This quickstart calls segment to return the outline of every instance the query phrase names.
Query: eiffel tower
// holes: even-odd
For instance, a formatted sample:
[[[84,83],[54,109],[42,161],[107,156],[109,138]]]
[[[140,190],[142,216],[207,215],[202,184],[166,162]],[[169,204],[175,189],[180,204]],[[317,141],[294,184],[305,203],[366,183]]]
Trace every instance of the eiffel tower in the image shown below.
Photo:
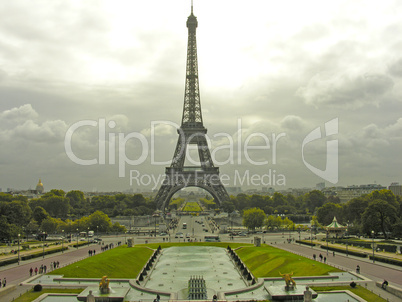
[[[196,29],[198,25],[197,19],[193,13],[193,6],[191,3],[191,15],[187,18],[188,38],[187,55],[186,78],[184,103],[181,127],[177,131],[179,136],[171,166],[166,168],[164,181],[155,198],[158,209],[164,211],[172,196],[178,191],[185,187],[197,187],[202,188],[212,195],[215,201],[219,204],[225,200],[229,200],[229,195],[220,180],[219,175],[219,168],[214,166],[210,151],[207,144],[206,136],[207,130],[203,125],[199,89],[198,69],[196,39]],[[184,166],[186,156],[186,152],[188,145],[196,145],[198,150],[199,160],[200,166]]]

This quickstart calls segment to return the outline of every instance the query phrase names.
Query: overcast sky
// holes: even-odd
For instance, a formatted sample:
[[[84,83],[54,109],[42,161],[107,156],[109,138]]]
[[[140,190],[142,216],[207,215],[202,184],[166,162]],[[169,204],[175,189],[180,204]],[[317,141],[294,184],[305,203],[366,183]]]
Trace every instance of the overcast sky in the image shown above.
[[[379,1],[270,1],[262,0],[238,1],[194,0],[194,13],[198,18],[197,41],[201,103],[204,122],[215,162],[227,186],[240,185],[250,188],[273,187],[278,190],[286,188],[311,187],[323,181],[329,186],[375,183],[387,186],[392,182],[401,182],[402,112],[402,1]],[[40,177],[46,190],[54,189],[94,191],[144,190],[159,186],[150,178],[158,179],[172,159],[178,136],[174,125],[180,126],[184,96],[187,37],[186,20],[190,13],[190,1],[180,0],[128,1],[14,0],[0,2],[0,186],[4,192],[8,188],[23,189],[34,188]],[[319,127],[323,138],[305,141],[310,132]],[[334,127],[326,138],[325,123],[338,121],[338,131]],[[326,166],[326,157],[334,163],[338,153],[338,170]],[[327,145],[329,141],[338,142],[338,152]],[[125,154],[132,162],[119,164]],[[245,145],[261,146],[261,149],[244,149]]]

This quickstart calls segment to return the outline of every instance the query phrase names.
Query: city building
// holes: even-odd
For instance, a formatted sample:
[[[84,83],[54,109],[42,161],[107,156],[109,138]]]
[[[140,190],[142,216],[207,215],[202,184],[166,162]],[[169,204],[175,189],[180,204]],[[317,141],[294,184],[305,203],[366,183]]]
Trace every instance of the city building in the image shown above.
[[[395,183],[391,183],[391,185],[387,188],[392,192],[393,192],[394,195],[402,196],[402,185],[401,185],[397,182],[393,182]]]

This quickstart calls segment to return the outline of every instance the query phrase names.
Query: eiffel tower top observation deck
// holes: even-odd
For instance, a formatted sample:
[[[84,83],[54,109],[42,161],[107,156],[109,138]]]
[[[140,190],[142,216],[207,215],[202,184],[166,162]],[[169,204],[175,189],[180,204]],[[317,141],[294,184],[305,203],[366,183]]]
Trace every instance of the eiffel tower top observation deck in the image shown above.
[[[197,19],[193,13],[193,5],[191,5],[191,15],[187,18],[188,37],[187,56],[186,77],[184,103],[181,127],[177,130],[179,136],[171,166],[166,168],[164,181],[155,198],[158,208],[164,211],[170,199],[176,192],[185,187],[196,187],[203,188],[212,195],[215,201],[219,204],[225,200],[229,200],[229,196],[219,178],[219,168],[214,166],[213,162],[206,138],[207,129],[203,126],[199,88],[197,53],[196,36],[196,29],[198,25]],[[184,166],[186,156],[186,152],[188,145],[197,145],[200,165],[192,166]]]

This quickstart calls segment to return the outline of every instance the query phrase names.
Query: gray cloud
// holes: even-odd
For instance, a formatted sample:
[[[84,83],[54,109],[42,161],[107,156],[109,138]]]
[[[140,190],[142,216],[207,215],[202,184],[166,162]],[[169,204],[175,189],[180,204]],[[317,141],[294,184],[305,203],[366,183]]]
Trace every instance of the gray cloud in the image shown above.
[[[334,118],[339,118],[339,141],[340,185],[377,181],[385,185],[393,181],[401,181],[397,163],[401,146],[401,79],[400,38],[395,34],[400,28],[400,3],[384,0],[381,6],[363,1],[325,3],[312,0],[295,4],[291,12],[285,3],[269,3],[263,0],[246,3],[235,1],[205,2],[194,5],[199,24],[197,34],[201,97],[204,123],[208,130],[212,151],[228,144],[229,139],[216,134],[225,132],[234,142],[234,162],[220,165],[222,173],[233,174],[236,170],[262,174],[273,168],[286,176],[288,187],[312,186],[321,180],[305,167],[301,158],[302,141],[309,132],[320,126],[323,134],[324,123]],[[156,129],[155,150],[151,150],[150,130],[152,121],[167,121],[180,125],[184,93],[187,33],[185,22],[189,12],[189,6],[178,2],[159,1],[153,2],[122,1],[118,4],[105,0],[79,2],[34,0],[29,2],[16,0],[0,2],[0,137],[6,142],[0,150],[0,187],[26,188],[35,185],[40,176],[46,188],[122,190],[130,187],[128,176],[118,178],[117,152],[114,164],[79,166],[67,157],[63,144],[66,131],[74,123],[84,120],[115,122],[115,127],[106,129],[106,159],[109,159],[109,135],[143,134],[148,143],[148,157],[141,165],[126,167],[146,173],[163,174],[165,165],[151,165],[151,156],[160,161],[168,161],[172,158],[178,136],[173,126],[159,125]],[[73,134],[73,151],[83,159],[99,159],[99,127],[82,127]],[[273,149],[249,151],[253,160],[269,160],[269,165],[257,166],[249,163],[242,152],[246,138],[254,133],[261,133],[271,140],[273,134],[285,133],[277,145],[277,163],[273,164]],[[325,163],[327,137],[310,144],[306,150],[306,159],[322,168]],[[129,140],[126,147],[127,156],[133,159],[140,157],[143,146],[138,140]],[[230,150],[221,149],[216,155],[220,162],[227,160]],[[262,138],[254,140],[254,144],[263,144]],[[243,126],[238,130],[238,118]],[[236,161],[241,153],[241,163]],[[226,12],[230,4],[231,14]]]

